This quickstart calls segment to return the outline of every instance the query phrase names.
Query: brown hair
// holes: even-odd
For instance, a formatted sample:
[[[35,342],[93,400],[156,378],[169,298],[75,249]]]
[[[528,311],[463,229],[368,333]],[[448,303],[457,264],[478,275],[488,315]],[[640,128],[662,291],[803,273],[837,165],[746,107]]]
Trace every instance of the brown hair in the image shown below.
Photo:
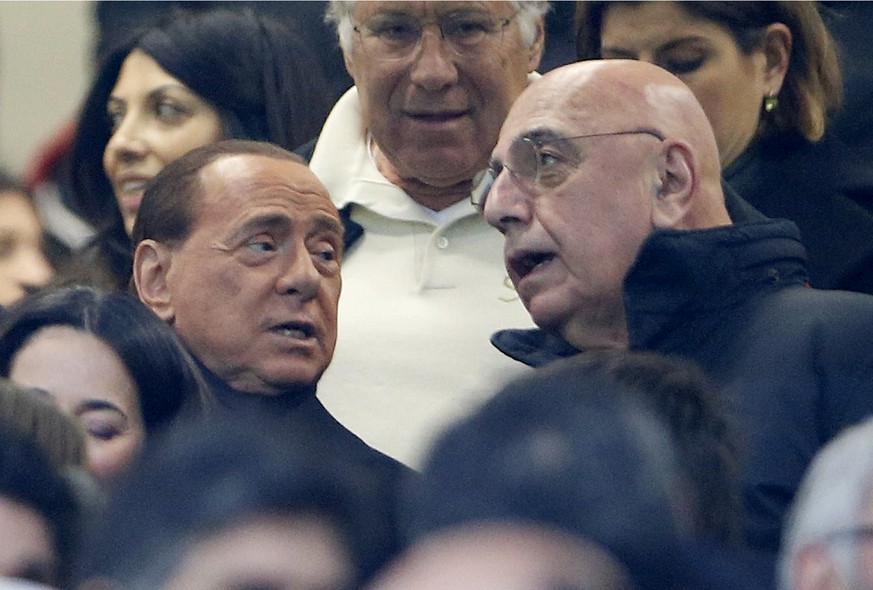
[[[84,467],[86,458],[84,434],[80,426],[55,405],[46,393],[39,390],[19,386],[5,378],[0,378],[0,423],[5,428],[15,432],[31,441],[57,471],[69,466]]]
[[[222,158],[238,155],[260,155],[275,159],[286,160],[302,164],[307,163],[301,157],[276,145],[265,142],[244,140],[226,140],[196,148],[163,168],[146,189],[132,232],[134,246],[144,239],[152,239],[158,242],[171,244],[186,241],[193,226],[201,186],[200,173],[206,166]]]
[[[683,1],[679,3],[685,11],[694,16],[715,23],[728,31],[742,51],[747,54],[759,47],[766,27],[776,22],[785,24],[791,32],[793,40],[789,65],[779,99],[779,106],[772,112],[763,114],[760,122],[761,130],[764,134],[795,131],[813,142],[820,139],[825,131],[827,114],[842,105],[842,77],[835,44],[814,2],[808,1],[768,1],[746,2],[742,1],[708,2]],[[577,57],[583,60],[600,58],[602,18],[612,2],[597,1],[593,2],[579,1],[576,7],[575,24]]]

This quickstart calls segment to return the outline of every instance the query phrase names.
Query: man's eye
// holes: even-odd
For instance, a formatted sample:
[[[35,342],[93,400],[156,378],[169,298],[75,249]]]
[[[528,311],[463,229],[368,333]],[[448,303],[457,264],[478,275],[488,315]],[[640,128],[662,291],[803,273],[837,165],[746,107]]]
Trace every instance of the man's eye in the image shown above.
[[[538,165],[540,169],[552,167],[557,165],[567,160],[559,153],[546,148],[540,148],[538,155]]]
[[[272,252],[276,250],[276,247],[273,241],[269,240],[254,240],[246,244],[246,247],[250,250],[259,253]]]
[[[325,262],[335,262],[338,258],[338,249],[332,244],[326,243],[315,244],[311,251],[312,255]]]
[[[493,26],[490,22],[482,19],[469,18],[450,20],[442,24],[442,30],[447,37],[460,40],[467,38],[473,37],[477,38],[483,34],[490,32]]]
[[[388,42],[399,43],[413,42],[417,40],[420,34],[420,30],[417,24],[411,21],[390,20],[386,21],[381,21],[372,25],[370,28],[373,34],[383,40]]]
[[[316,257],[317,256],[324,261],[331,262],[336,260],[336,254],[334,250],[330,249],[331,250],[323,250],[316,253]]]

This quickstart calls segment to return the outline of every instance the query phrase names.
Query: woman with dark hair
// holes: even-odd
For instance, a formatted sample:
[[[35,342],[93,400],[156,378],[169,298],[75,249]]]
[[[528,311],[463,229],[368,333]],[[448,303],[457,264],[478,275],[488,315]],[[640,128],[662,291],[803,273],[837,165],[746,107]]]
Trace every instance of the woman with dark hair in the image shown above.
[[[0,323],[0,375],[23,385],[47,391],[63,411],[79,419],[86,433],[88,467],[101,482],[109,481],[125,468],[141,447],[146,437],[169,424],[178,414],[203,406],[205,399],[198,371],[172,329],[136,299],[124,293],[103,294],[89,287],[72,287],[33,294],[9,309]]]
[[[219,9],[193,13],[179,12],[121,45],[104,59],[84,104],[73,148],[71,170],[74,199],[83,216],[98,232],[73,276],[81,281],[83,275],[92,283],[112,289],[125,289],[130,272],[131,250],[129,235],[146,184],[167,164],[196,147],[228,138],[269,141],[291,150],[316,136],[330,105],[318,62],[288,23],[282,23],[250,10]]]
[[[842,81],[835,44],[813,2],[774,1],[752,2],[578,2],[576,17],[577,53],[580,59],[607,58],[637,59],[656,64],[678,76],[695,94],[713,127],[727,183],[766,216],[786,218],[798,224],[808,255],[808,266],[814,287],[873,293],[873,213],[873,191],[864,163],[835,137],[825,133],[828,115],[842,104]]]

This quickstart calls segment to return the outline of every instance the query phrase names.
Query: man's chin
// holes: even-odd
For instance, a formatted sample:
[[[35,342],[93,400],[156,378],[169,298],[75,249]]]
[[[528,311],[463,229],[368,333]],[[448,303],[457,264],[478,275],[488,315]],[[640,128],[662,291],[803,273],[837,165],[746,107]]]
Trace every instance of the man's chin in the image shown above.
[[[566,315],[562,310],[558,309],[540,293],[525,298],[524,293],[520,292],[523,304],[531,316],[533,322],[543,329],[553,329],[564,322]]]
[[[314,393],[323,370],[306,369],[302,371],[298,366],[292,369],[263,371],[253,379],[236,384],[230,383],[237,390],[253,394],[275,397],[292,394]]]
[[[431,145],[422,145],[406,158],[402,152],[396,166],[401,176],[405,178],[413,178],[430,186],[442,188],[451,188],[461,183],[470,181],[480,169],[486,165],[478,166],[477,162],[487,162],[487,158],[483,158],[481,154],[464,154],[462,150],[455,147]]]

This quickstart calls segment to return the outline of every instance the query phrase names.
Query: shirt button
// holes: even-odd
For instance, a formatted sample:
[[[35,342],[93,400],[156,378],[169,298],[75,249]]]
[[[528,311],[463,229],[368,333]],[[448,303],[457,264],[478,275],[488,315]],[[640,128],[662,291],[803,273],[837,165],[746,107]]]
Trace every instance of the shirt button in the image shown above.
[[[448,248],[449,244],[449,239],[445,236],[441,236],[437,239],[436,244],[437,248],[441,249],[445,249]]]

